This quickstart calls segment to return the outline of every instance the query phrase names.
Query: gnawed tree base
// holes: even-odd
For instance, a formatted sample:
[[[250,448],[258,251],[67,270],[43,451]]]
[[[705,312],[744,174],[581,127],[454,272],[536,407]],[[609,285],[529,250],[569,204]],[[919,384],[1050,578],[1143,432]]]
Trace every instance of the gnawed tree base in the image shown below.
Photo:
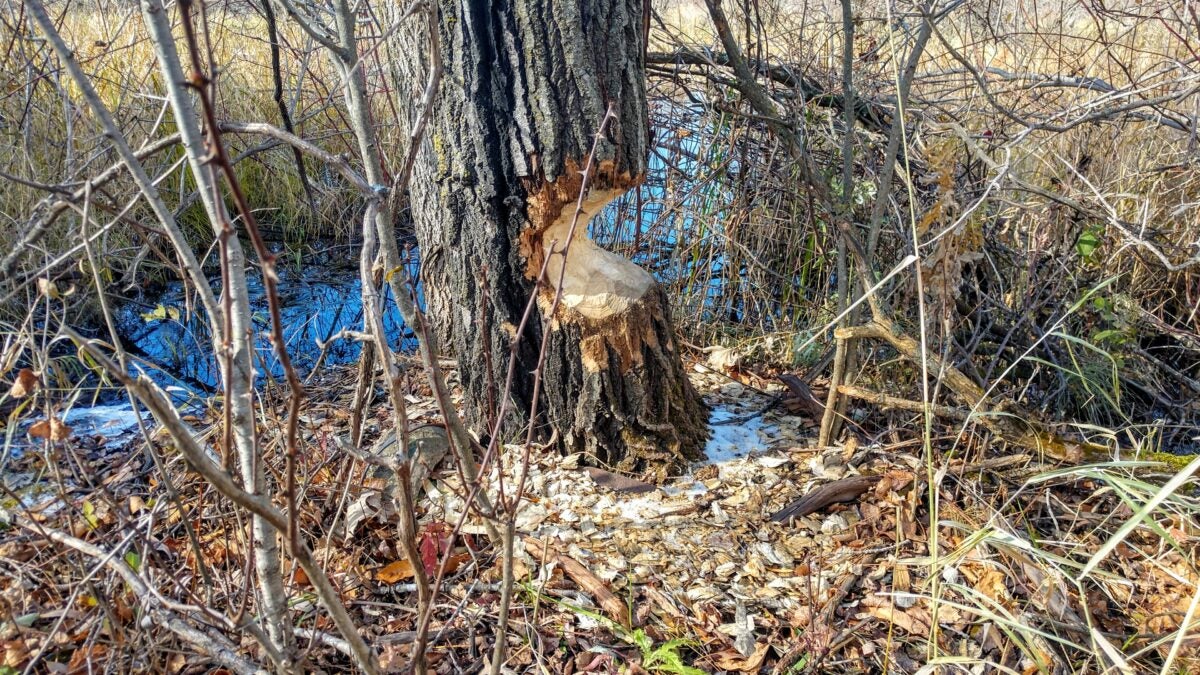
[[[702,457],[707,433],[707,412],[684,372],[675,345],[673,329],[666,314],[666,298],[660,287],[655,283],[621,311],[605,317],[591,319],[571,309],[560,308],[551,333],[544,367],[547,378],[570,384],[547,392],[550,420],[558,429],[567,450],[582,452],[597,463],[648,480],[659,481]]]
[[[553,311],[543,372],[547,381],[559,384],[546,390],[550,422],[558,431],[565,450],[582,453],[595,463],[657,482],[702,458],[707,433],[707,410],[691,385],[678,354],[666,295],[651,275],[627,259],[603,249],[586,237],[586,222],[624,189],[593,190],[579,207],[578,213],[559,198],[548,204],[533,200],[535,215],[558,210],[558,217],[549,222],[544,218],[529,232],[530,262],[539,265],[544,256],[550,256],[548,284],[537,300],[544,316]],[[560,253],[570,239],[565,267]],[[541,194],[563,194],[560,185]],[[561,285],[561,295],[555,308],[555,294]]]
[[[597,465],[658,479],[701,457],[707,426],[706,410],[690,385],[676,349],[666,296],[646,271],[586,240],[587,220],[613,198],[638,185],[646,173],[650,135],[644,66],[649,10],[645,0],[523,0],[517,3],[456,0],[438,3],[439,60],[445,73],[430,114],[428,138],[415,162],[409,196],[431,326],[439,342],[459,360],[464,419],[487,442],[525,442],[533,409],[535,441],[545,441],[556,428],[561,450],[584,452]],[[399,68],[414,82],[421,82],[434,62],[421,49],[401,50]],[[537,298],[537,312],[525,318],[530,297]],[[562,251],[571,239],[565,274]],[[411,109],[404,119],[419,119],[421,110]],[[580,194],[590,198],[577,210]]]

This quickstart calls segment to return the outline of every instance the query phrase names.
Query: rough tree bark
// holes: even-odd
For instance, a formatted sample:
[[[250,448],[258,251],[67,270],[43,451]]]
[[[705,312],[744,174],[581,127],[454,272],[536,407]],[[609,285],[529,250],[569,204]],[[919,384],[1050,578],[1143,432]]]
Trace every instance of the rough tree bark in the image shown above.
[[[555,242],[566,243],[582,181],[580,173],[610,103],[616,114],[599,145],[584,211],[570,249],[560,305],[548,322],[533,321],[515,350],[518,364],[502,441],[517,437],[530,408],[543,324],[549,332],[537,422],[543,438],[555,427],[565,450],[584,452],[598,463],[657,478],[699,457],[706,434],[706,410],[688,381],[678,355],[666,295],[649,274],[626,259],[603,250],[586,238],[586,219],[644,179],[649,133],[644,71],[646,13],[642,0],[458,0],[441,4],[439,26],[445,72],[425,144],[414,171],[410,198],[429,310],[438,338],[458,356],[468,422],[485,436],[489,411],[499,407],[513,338],[542,263]],[[552,306],[562,258],[553,253],[546,285],[538,289],[537,311],[543,316]],[[422,37],[414,33],[404,68],[420,83]]]

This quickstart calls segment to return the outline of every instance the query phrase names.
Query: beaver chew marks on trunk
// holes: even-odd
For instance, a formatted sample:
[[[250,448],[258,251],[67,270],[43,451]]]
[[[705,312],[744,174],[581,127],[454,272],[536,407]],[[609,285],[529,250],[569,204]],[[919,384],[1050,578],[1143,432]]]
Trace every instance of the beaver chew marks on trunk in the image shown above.
[[[594,188],[585,197],[573,232],[577,199],[568,197],[570,188],[579,189],[579,173],[574,167],[556,183],[530,192],[527,272],[535,276],[546,256],[552,256],[547,269],[547,283],[537,300],[543,316],[549,312],[561,283],[562,296],[551,320],[545,376],[572,384],[564,390],[546,391],[552,421],[557,427],[568,450],[581,452],[612,468],[658,480],[702,457],[702,448],[707,435],[706,414],[679,361],[665,296],[651,275],[631,261],[598,246],[586,236],[588,220],[639,181],[625,176],[614,176],[602,165]],[[560,256],[570,236],[565,270]]]
[[[588,220],[608,203],[622,194],[619,190],[591,191],[585,200],[568,252],[567,265],[560,278],[560,263],[553,261],[549,271],[549,281],[552,287],[562,289],[561,305],[577,312],[590,319],[601,319],[626,310],[634,302],[638,301],[655,282],[647,272],[627,259],[601,248],[585,235]],[[550,254],[552,245],[561,250],[565,247],[574,219],[574,209],[564,209],[562,213],[542,237],[544,254]]]

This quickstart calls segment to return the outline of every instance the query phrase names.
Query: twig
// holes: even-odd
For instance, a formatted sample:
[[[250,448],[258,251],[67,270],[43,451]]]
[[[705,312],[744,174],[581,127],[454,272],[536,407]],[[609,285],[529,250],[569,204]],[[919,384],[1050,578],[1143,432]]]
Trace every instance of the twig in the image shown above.
[[[165,394],[152,380],[144,376],[134,378],[124,372],[93,344],[68,327],[63,326],[62,331],[93,358],[102,368],[126,387],[149,409],[156,419],[167,431],[190,466],[223,495],[239,506],[261,518],[279,533],[286,533],[288,525],[288,517],[278,510],[271,501],[262,495],[251,493],[238,486],[230,475],[214,462],[193,435]],[[323,568],[319,565],[304,542],[300,541],[292,552],[298,564],[309,579],[319,600],[329,613],[342,636],[353,647],[358,667],[373,675],[379,671],[374,655],[360,635]]]
[[[13,524],[41,536],[69,547],[98,561],[120,576],[141,602],[143,607],[155,622],[166,627],[201,653],[234,672],[249,675],[267,675],[270,671],[238,655],[236,647],[223,636],[198,629],[159,603],[157,594],[153,594],[143,581],[124,560],[117,550],[107,551],[60,531],[48,528],[25,517],[0,509],[0,521]]]
[[[503,587],[490,671],[492,675],[498,675],[504,662],[508,616],[514,582],[513,575],[513,551],[515,532],[515,519],[525,487],[536,425],[543,369],[551,333],[548,328],[543,330],[537,363],[534,369],[532,391],[520,472],[516,485],[516,496],[510,500],[504,500],[502,482],[499,502],[507,511],[503,544]],[[553,299],[548,309],[541,314],[546,325],[551,322],[562,299],[570,246],[581,218],[599,145],[611,120],[616,119],[614,103],[610,102],[593,138],[593,143],[581,172],[582,176],[573,217],[561,250],[561,261]],[[511,398],[510,394],[517,357],[517,347],[528,319],[537,300],[539,289],[536,285],[527,305],[520,327],[512,342],[506,386],[490,443],[489,452],[498,447],[500,429],[506,405]],[[547,254],[542,266],[543,275],[552,255]],[[497,473],[502,477],[503,467]]]
[[[886,409],[891,408],[920,413],[925,412],[926,407],[923,402],[906,399],[868,390],[864,388],[850,385],[840,385],[838,391],[847,396],[866,401]],[[931,403],[928,411],[937,416],[960,421],[967,419],[970,411]]]
[[[250,311],[245,255],[234,231],[215,172],[221,169],[232,179],[232,165],[220,140],[208,90],[209,82],[201,72],[199,46],[190,14],[191,0],[180,4],[185,35],[192,57],[193,73],[185,77],[175,37],[161,0],[146,0],[141,6],[175,118],[181,132],[187,158],[202,203],[220,245],[223,292],[221,313],[209,315],[213,333],[222,335],[213,352],[221,358],[224,387],[225,450],[236,449],[242,480],[248,491],[269,498],[271,491],[264,479],[254,415],[254,371],[250,341],[254,330]],[[256,544],[253,550],[261,614],[277,650],[290,656],[294,642],[286,620],[288,612],[277,542],[270,525],[262,517],[253,517],[252,528]],[[197,87],[213,147],[207,147],[193,99],[186,86]],[[249,211],[236,180],[228,180],[229,187],[241,212]],[[270,259],[262,260],[265,286],[273,284]],[[258,233],[252,219],[247,222],[252,238]],[[275,329],[277,339],[282,340],[282,330]]]
[[[273,84],[273,99],[278,107],[285,131],[294,135],[295,131],[290,112],[283,95],[283,80],[281,70],[280,45],[277,23],[271,0],[262,0],[261,4],[267,25],[271,62],[271,69]],[[292,151],[297,170],[306,199],[314,221],[318,218],[317,205],[301,151],[294,145]]]

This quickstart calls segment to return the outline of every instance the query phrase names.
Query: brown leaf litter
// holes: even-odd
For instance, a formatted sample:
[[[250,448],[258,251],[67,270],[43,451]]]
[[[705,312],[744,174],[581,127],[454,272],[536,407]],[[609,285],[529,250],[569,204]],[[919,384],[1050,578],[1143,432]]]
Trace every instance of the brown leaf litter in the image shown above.
[[[1120,669],[1119,661],[1158,663],[1172,648],[1170,637],[1195,607],[1198,524],[1185,514],[1137,529],[1081,584],[1071,580],[1080,566],[1134,511],[1099,481],[1073,479],[1026,484],[1027,476],[1051,469],[1024,455],[987,454],[988,444],[955,433],[937,438],[933,471],[915,454],[921,447],[909,421],[865,408],[849,410],[853,433],[841,447],[813,448],[814,406],[774,405],[783,389],[775,377],[697,369],[692,378],[714,410],[715,460],[660,487],[590,466],[580,457],[534,456],[516,523],[515,595],[509,668],[514,671],[662,671],[663,648],[705,672],[916,672],[934,656],[968,661],[976,673],[1002,667],[1018,672]],[[390,668],[403,669],[413,634],[411,563],[401,554],[386,501],[387,481],[340,450],[337,439],[345,433],[347,391],[317,388],[302,417],[307,483],[301,519],[340,592]],[[156,524],[139,564],[155,579],[165,570],[181,586],[196,585],[205,566],[240,589],[248,534],[192,475],[175,468],[185,505],[170,506],[155,478],[99,453],[93,462],[108,494],[74,492],[74,532],[102,542],[134,519]],[[483,531],[473,514],[466,517],[462,536],[449,536],[465,508],[457,472],[444,464],[422,472],[419,511],[425,569],[436,570],[445,561],[430,650],[436,672],[456,673],[488,652],[499,598],[500,560],[476,533]],[[5,662],[19,668],[40,646],[68,599],[59,590],[80,570],[47,541],[0,533],[0,554],[16,575],[0,580],[0,600],[11,617],[37,617],[28,625],[0,627]],[[70,609],[51,657],[67,665],[81,653],[114,664],[127,663],[132,651],[114,639],[87,642],[84,628],[98,608]],[[385,450],[390,412],[382,405],[370,411],[368,434]],[[437,421],[434,404],[412,395],[407,411],[416,426]],[[512,446],[504,453],[505,483],[511,490],[522,451]],[[1176,667],[1194,667],[1197,645],[1191,637],[1180,642]],[[309,656],[327,672],[344,666],[337,654],[314,651]],[[108,620],[114,637],[137,626],[117,611]],[[196,528],[200,557],[180,528],[185,521]],[[298,603],[308,603],[306,580],[293,576]],[[938,498],[937,530],[930,529],[930,494]],[[319,631],[333,629],[322,613],[311,622]],[[951,444],[962,442],[953,458],[941,459]],[[240,594],[219,600],[240,607]]]

